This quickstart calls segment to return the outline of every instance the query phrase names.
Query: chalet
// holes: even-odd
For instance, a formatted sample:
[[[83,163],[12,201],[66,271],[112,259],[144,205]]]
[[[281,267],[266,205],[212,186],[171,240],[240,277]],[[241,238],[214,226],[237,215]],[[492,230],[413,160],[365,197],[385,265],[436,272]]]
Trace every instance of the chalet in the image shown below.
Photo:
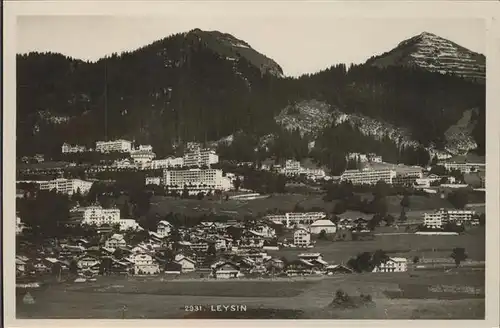
[[[209,244],[206,242],[201,242],[197,243],[190,243],[189,248],[191,250],[195,252],[206,252],[208,249],[209,248]]]
[[[310,225],[310,228],[311,234],[319,234],[323,231],[327,234],[333,234],[336,232],[337,228],[336,224],[331,221],[331,220],[326,219],[322,219],[314,222]]]
[[[285,271],[289,276],[306,275],[312,274],[314,271],[314,264],[308,261],[302,259],[298,259],[288,263],[286,266]]]
[[[230,262],[221,262],[223,263],[218,263],[213,265],[212,268],[212,276],[217,279],[224,279],[237,278],[243,276],[241,272],[240,268],[237,264]]]
[[[305,228],[298,228],[298,229],[294,231],[293,239],[293,243],[295,247],[304,248],[310,247],[311,245],[311,234],[309,230]]]
[[[162,238],[170,235],[170,233],[172,229],[172,225],[170,222],[162,220],[157,225],[157,235],[161,237]]]
[[[407,258],[391,257],[386,261],[377,266],[373,269],[373,272],[406,272],[407,270]]]
[[[331,265],[327,266],[325,271],[327,275],[345,274],[352,273],[353,273],[353,270],[346,266],[339,264],[335,265]]]
[[[301,259],[308,261],[317,260],[322,260],[322,256],[321,253],[302,253],[298,255],[298,258]]]
[[[175,257],[175,263],[178,263],[181,267],[181,272],[190,272],[195,271],[196,267],[196,261],[192,259],[181,254],[180,254]]]
[[[270,257],[266,252],[262,252],[258,250],[254,249],[249,249],[251,250],[245,251],[243,252],[238,254],[239,256],[248,258],[255,262],[256,263],[263,263],[264,261],[265,260],[270,258]]]
[[[147,275],[158,274],[160,270],[158,263],[154,260],[152,256],[148,254],[135,254],[130,257],[130,260],[133,262],[134,274],[139,275]]]
[[[149,253],[153,251],[153,249],[151,245],[143,244],[142,243],[137,245],[131,249],[131,254]]]
[[[276,274],[282,272],[285,266],[284,262],[282,260],[274,258],[272,258],[265,261],[264,260],[264,265],[269,273],[274,274]]]
[[[84,269],[88,268],[100,263],[100,261],[98,257],[97,256],[87,255],[86,255],[77,260],[77,265],[80,269]]]
[[[264,244],[265,238],[261,235],[252,231],[245,230],[243,233],[240,240],[240,246],[245,246],[258,248],[262,248]]]
[[[123,236],[124,235],[117,234],[113,234],[105,243],[105,247],[110,248],[115,248],[113,249],[119,248],[123,248],[126,246],[126,242]]]
[[[115,274],[128,274],[131,270],[133,268],[133,264],[128,261],[124,260],[119,260],[111,259],[111,264],[110,271]]]

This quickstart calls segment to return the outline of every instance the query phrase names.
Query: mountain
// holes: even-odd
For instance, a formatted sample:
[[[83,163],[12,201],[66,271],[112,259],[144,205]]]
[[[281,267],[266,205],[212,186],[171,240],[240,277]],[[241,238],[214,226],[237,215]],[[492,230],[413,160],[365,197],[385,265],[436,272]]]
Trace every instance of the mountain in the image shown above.
[[[229,60],[234,60],[240,57],[244,58],[253,65],[266,73],[269,73],[276,76],[283,76],[283,70],[275,61],[256,51],[246,42],[237,38],[230,34],[224,33],[217,31],[203,31],[199,29],[195,29],[188,33],[198,37],[209,46],[208,47],[222,56],[224,56]]]
[[[393,65],[404,66],[416,66],[433,72],[437,72],[443,74],[452,74],[479,81],[484,82],[485,78],[486,62],[485,56],[467,49],[453,42],[428,32],[423,33],[401,42],[394,49],[379,56],[373,57],[368,60],[366,64],[378,67],[385,67]]]
[[[63,142],[93,146],[96,140],[122,138],[153,145],[158,158],[171,154],[173,143],[180,141],[216,141],[240,132],[250,137],[236,139],[235,145],[244,145],[251,151],[258,146],[258,140],[273,141],[286,148],[288,143],[301,144],[294,150],[290,148],[286,154],[296,151],[299,157],[304,153],[304,147],[319,139],[325,145],[329,137],[334,138],[347,150],[356,148],[355,142],[364,142],[364,150],[376,151],[391,146],[391,155],[399,142],[443,149],[448,146],[461,152],[476,145],[484,151],[485,101],[485,85],[447,74],[440,74],[418,66],[395,65],[381,66],[366,64],[350,66],[338,64],[316,73],[295,78],[282,76],[281,67],[271,59],[251,48],[249,44],[233,36],[216,31],[203,31],[196,29],[189,32],[175,34],[136,50],[109,56],[92,63],[52,53],[32,53],[17,56],[17,152],[20,156],[38,153],[57,156]]]

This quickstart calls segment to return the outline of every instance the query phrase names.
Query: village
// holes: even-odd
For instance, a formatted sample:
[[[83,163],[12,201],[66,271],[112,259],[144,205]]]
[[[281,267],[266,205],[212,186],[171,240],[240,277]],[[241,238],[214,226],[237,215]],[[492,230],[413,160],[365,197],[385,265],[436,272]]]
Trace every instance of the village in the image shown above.
[[[360,271],[356,256],[339,262],[326,261],[315,245],[326,240],[333,242],[330,247],[336,247],[334,242],[374,240],[375,229],[386,226],[408,234],[441,235],[457,235],[471,227],[484,225],[484,217],[470,208],[444,208],[427,211],[420,216],[412,227],[406,220],[404,199],[401,203],[403,211],[398,221],[384,210],[375,210],[373,218],[344,216],[341,211],[309,211],[302,209],[287,212],[269,213],[257,217],[210,219],[165,220],[159,217],[153,228],[146,229],[130,216],[125,217],[117,207],[104,208],[98,201],[83,207],[77,203],[69,212],[69,226],[80,226],[80,234],[45,239],[42,244],[34,244],[21,236],[30,229],[18,215],[16,231],[19,239],[16,260],[16,272],[20,282],[46,275],[76,282],[95,281],[97,276],[123,275],[144,276],[162,275],[175,276],[188,276],[194,279],[210,279],[265,278],[344,274],[363,271],[378,272],[404,272],[419,259],[387,255],[381,247],[374,249]],[[132,141],[119,140],[111,142],[96,142],[96,151],[104,153],[130,153],[130,159],[120,160],[110,167],[101,167],[101,170],[148,170],[160,175],[146,175],[144,185],[165,188],[170,196],[202,199],[207,196],[214,196],[221,201],[224,193],[227,201],[247,203],[270,196],[240,187],[246,176],[213,167],[220,163],[216,150],[203,148],[199,143],[188,143],[183,157],[156,160],[151,145],[132,146]],[[328,176],[322,167],[302,167],[300,161],[286,160],[283,164],[263,163],[258,170],[274,172],[289,180],[300,178],[311,183],[326,182],[338,186],[401,186],[432,195],[438,193],[438,187],[454,190],[469,187],[464,181],[458,181],[453,175],[483,171],[484,164],[446,162],[439,167],[455,173],[447,176],[431,173],[433,168],[411,167],[384,163],[381,157],[374,154],[353,154],[348,159],[367,164],[364,169],[347,170],[339,177]],[[76,179],[57,178],[52,180],[18,181],[18,185],[36,184],[38,192],[51,191],[68,195],[87,195],[95,182]],[[61,152],[75,154],[86,151],[83,147],[64,144]],[[466,259],[462,249],[455,255],[457,264]],[[284,257],[279,250],[296,250],[293,256]],[[478,189],[484,188],[484,173],[480,175]],[[33,197],[19,190],[18,198]],[[239,163],[236,167],[253,165],[253,163]],[[372,203],[377,208],[377,193]],[[37,172],[42,176],[48,172]]]

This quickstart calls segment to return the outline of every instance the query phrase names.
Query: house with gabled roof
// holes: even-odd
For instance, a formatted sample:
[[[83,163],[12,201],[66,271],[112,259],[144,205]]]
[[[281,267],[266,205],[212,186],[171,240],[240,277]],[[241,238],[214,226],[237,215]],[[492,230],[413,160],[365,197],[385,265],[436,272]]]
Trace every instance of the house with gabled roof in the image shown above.
[[[150,254],[133,254],[129,259],[133,264],[134,274],[139,275],[147,275],[158,274],[160,270],[159,265]]]
[[[174,262],[179,264],[181,267],[181,272],[191,272],[196,270],[196,261],[182,254],[179,254],[175,256],[175,260]]]
[[[312,274],[315,267],[314,264],[309,261],[301,259],[297,259],[286,264],[285,271],[289,276],[303,275],[307,275]]]
[[[303,248],[307,248],[312,246],[311,243],[311,235],[310,230],[304,227],[300,227],[294,231],[293,239],[294,241],[293,243],[295,247]]]
[[[98,256],[90,255],[88,254],[81,257],[77,260],[77,264],[78,268],[83,269],[85,269],[93,266],[97,264],[100,264],[100,260]]]
[[[170,222],[163,220],[157,224],[157,229],[156,234],[161,238],[163,238],[169,236],[172,229],[172,225]]]
[[[326,268],[325,272],[327,275],[346,274],[353,273],[354,271],[350,268],[342,264],[337,264],[333,265],[328,265]]]
[[[111,237],[106,240],[105,245],[106,248],[112,248],[114,249],[119,248],[123,248],[127,245],[123,235],[119,234],[113,234]]]
[[[332,234],[336,232],[337,228],[336,224],[331,221],[332,220],[326,219],[319,219],[321,220],[317,220],[310,225],[310,228],[311,234],[319,234],[323,231],[327,234]]]
[[[212,277],[216,278],[217,279],[227,279],[236,278],[244,276],[244,275],[241,271],[241,270],[240,266],[232,262],[224,262],[220,263],[217,263],[212,266]]]
[[[407,260],[406,258],[396,257],[391,257],[385,261],[381,263],[373,269],[373,272],[406,272],[407,270]]]

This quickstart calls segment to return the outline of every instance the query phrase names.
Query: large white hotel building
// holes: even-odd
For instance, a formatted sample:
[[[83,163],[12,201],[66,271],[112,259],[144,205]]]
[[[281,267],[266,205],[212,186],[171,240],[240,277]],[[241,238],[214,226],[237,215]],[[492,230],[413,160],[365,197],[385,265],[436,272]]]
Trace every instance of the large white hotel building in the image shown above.
[[[184,165],[184,161],[183,157],[176,157],[178,158],[172,157],[167,157],[169,158],[161,159],[156,159],[151,161],[150,166],[151,169],[172,168],[179,168],[183,166]]]
[[[183,166],[188,167],[200,167],[205,166],[210,167],[211,164],[216,164],[219,160],[218,156],[214,150],[208,149],[194,148],[184,154],[183,162]]]
[[[223,176],[222,170],[216,169],[198,169],[176,170],[171,170],[165,169],[163,176],[163,184],[167,186],[169,190],[175,190],[182,191],[186,187],[190,193],[205,192],[212,190],[221,190],[225,191],[230,189],[230,182],[228,178]]]
[[[362,170],[346,170],[341,176],[341,181],[349,181],[353,184],[375,184],[379,181],[382,180],[389,184],[393,184],[393,180],[397,174],[395,170],[387,169],[364,169]]]
[[[62,153],[76,153],[88,151],[87,150],[85,146],[77,145],[71,145],[67,143],[64,143],[61,148]]]
[[[484,170],[485,168],[485,163],[464,163],[450,162],[446,162],[444,163],[440,163],[448,170],[458,170],[462,172],[463,173],[470,173],[473,171],[478,171],[482,169]]]
[[[70,210],[70,215],[73,220],[78,221],[82,224],[89,225],[93,225],[100,226],[104,224],[107,224],[111,226],[116,224],[120,224],[120,210],[116,208],[105,209],[100,206],[89,206],[85,207],[80,207],[74,208]]]
[[[132,150],[132,142],[127,140],[119,139],[118,140],[108,141],[97,141],[96,144],[96,151],[99,152],[107,153],[112,152],[117,152],[130,153]]]
[[[442,228],[443,225],[449,222],[454,222],[458,224],[462,224],[466,222],[470,222],[475,214],[475,211],[469,210],[452,210],[440,209],[436,211],[429,213],[424,213],[424,225],[430,228]]]
[[[78,179],[68,179],[61,178],[48,181],[36,181],[39,185],[40,190],[51,190],[55,189],[59,193],[71,195],[75,193],[79,190],[81,194],[87,194],[93,184],[93,182],[86,181]]]

